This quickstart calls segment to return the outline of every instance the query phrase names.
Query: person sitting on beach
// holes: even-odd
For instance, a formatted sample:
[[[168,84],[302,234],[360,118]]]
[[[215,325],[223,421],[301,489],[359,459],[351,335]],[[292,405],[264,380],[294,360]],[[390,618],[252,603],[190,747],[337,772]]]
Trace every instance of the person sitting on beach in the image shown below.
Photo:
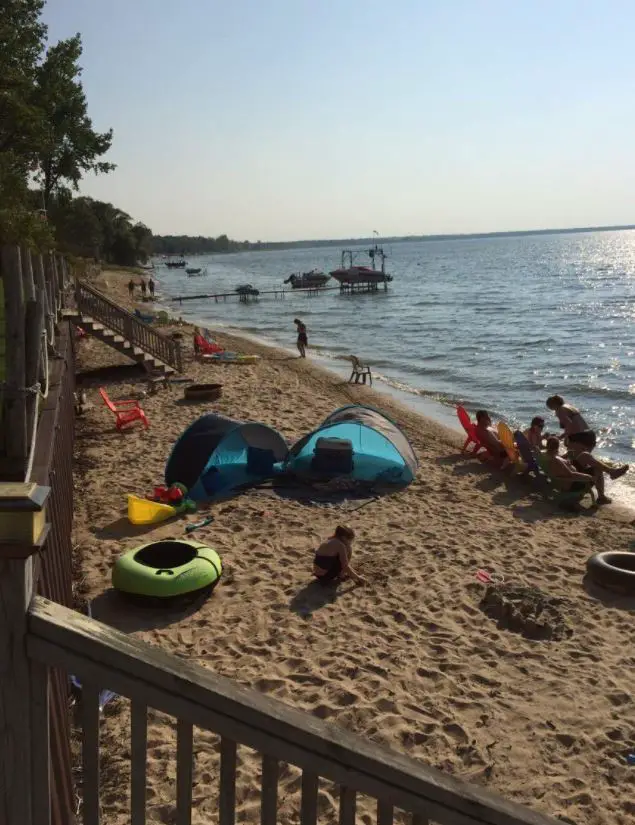
[[[476,413],[476,433],[480,442],[495,460],[500,463],[500,468],[503,469],[510,463],[508,455],[496,431],[492,425],[492,421],[486,410],[478,410]]]
[[[302,358],[306,358],[306,349],[308,345],[307,329],[305,324],[299,319],[297,318],[293,320],[297,328],[297,347]]]
[[[524,435],[532,448],[532,449],[541,451],[545,437],[543,432],[545,424],[544,418],[537,416],[532,419],[532,420],[529,428],[524,431]]]
[[[564,432],[558,437],[568,445],[572,440],[583,444],[588,450],[592,450],[596,445],[597,441],[595,433],[589,426],[579,410],[570,404],[566,404],[561,396],[557,395],[553,395],[547,399],[546,406],[555,413]]]
[[[611,503],[611,499],[605,495],[605,486],[604,473],[614,480],[625,474],[629,470],[629,465],[625,464],[617,467],[613,467],[594,457],[583,443],[569,439],[568,447],[571,464],[576,470],[591,477],[598,492],[598,505]]]
[[[569,461],[559,455],[560,439],[556,436],[551,436],[547,439],[546,446],[546,468],[549,475],[557,484],[560,489],[565,492],[582,492],[593,485],[594,481],[589,474],[578,471]]]
[[[354,531],[350,527],[338,526],[335,531],[334,535],[320,545],[315,554],[313,572],[319,582],[323,584],[334,583],[351,579],[359,584],[364,584],[365,580],[350,566],[350,559],[352,555],[352,545],[355,535]]]

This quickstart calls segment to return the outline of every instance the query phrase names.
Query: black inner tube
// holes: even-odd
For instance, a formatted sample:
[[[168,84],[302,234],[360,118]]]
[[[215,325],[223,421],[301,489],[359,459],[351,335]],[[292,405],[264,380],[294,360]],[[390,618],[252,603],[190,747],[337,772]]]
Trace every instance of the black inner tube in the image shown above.
[[[172,568],[186,564],[198,556],[197,549],[189,543],[175,540],[167,540],[150,544],[138,551],[135,555],[135,561],[146,566],[159,569]]]

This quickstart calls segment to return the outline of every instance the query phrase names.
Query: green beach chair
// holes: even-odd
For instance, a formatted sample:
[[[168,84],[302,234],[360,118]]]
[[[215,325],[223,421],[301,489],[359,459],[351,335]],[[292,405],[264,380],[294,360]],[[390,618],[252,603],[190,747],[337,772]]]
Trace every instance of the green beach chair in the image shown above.
[[[542,453],[537,453],[536,458],[539,467],[548,482],[548,497],[560,506],[565,507],[578,505],[589,494],[594,505],[596,500],[593,488],[593,480],[589,476],[589,484],[587,488],[581,491],[565,491],[559,488],[558,481],[550,476],[547,467],[548,464],[546,455]]]

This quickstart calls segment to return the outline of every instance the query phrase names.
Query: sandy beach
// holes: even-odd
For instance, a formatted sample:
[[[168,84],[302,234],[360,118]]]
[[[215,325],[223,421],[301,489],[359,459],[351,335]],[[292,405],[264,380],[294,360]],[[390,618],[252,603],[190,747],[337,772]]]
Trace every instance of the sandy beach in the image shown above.
[[[453,432],[366,387],[347,385],[341,378],[283,351],[222,333],[215,337],[227,348],[260,355],[259,363],[242,367],[200,364],[193,360],[190,332],[185,328],[186,376],[196,381],[223,382],[223,399],[212,403],[182,403],[182,384],[141,399],[152,426],[119,434],[96,389],[104,385],[113,398],[132,398],[144,387],[140,377],[92,372],[129,362],[92,338],[78,342],[78,361],[90,406],[77,422],[75,544],[78,599],[91,601],[94,615],[120,629],[384,745],[576,825],[626,825],[635,821],[634,769],[625,756],[635,748],[635,600],[609,594],[584,581],[586,558],[599,549],[635,550],[633,514],[617,506],[589,509],[576,516],[556,509],[533,487],[460,455],[461,439]],[[189,423],[208,411],[273,426],[291,443],[316,426],[335,408],[351,402],[374,404],[396,420],[411,440],[421,465],[416,480],[406,491],[369,502],[310,503],[256,489],[209,507],[215,520],[194,535],[220,552],[227,573],[210,599],[188,609],[157,611],[128,606],[110,590],[111,568],[117,556],[147,540],[183,535],[182,519],[141,532],[126,521],[126,493],[149,495],[160,482],[173,443]],[[480,605],[486,589],[475,576],[483,568],[513,584],[537,589],[553,599],[553,638],[532,639],[487,615]],[[129,706],[119,700],[107,708],[103,730],[104,821],[120,825],[128,820]],[[148,823],[172,823],[176,772],[174,720],[150,711],[148,765]],[[312,585],[311,565],[313,550],[340,523],[356,531],[354,564],[369,581],[365,587],[341,586],[334,597]],[[217,821],[217,740],[211,733],[195,732],[194,823]],[[254,753],[241,748],[237,798],[239,822],[259,819],[258,762]],[[298,774],[289,768],[282,772],[279,822],[297,822]],[[94,285],[126,305],[128,272],[104,272]],[[321,821],[337,821],[337,797],[326,783],[320,793]],[[360,818],[370,824],[375,815],[361,802]]]

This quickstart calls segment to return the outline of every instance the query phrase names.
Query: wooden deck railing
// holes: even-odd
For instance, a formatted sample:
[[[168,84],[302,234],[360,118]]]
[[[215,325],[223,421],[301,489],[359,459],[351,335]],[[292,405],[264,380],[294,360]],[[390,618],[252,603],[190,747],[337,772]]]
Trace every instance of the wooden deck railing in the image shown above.
[[[181,347],[179,343],[167,337],[126,310],[83,281],[76,280],[75,298],[78,311],[92,317],[120,335],[126,340],[180,372],[183,368]]]
[[[51,668],[62,668],[82,681],[83,787],[83,825],[100,825],[100,731],[99,690],[105,687],[131,700],[131,784],[130,825],[146,823],[146,786],[147,710],[152,707],[177,719],[176,825],[189,825],[192,819],[193,733],[195,725],[221,736],[218,805],[218,825],[235,825],[237,745],[245,745],[261,753],[260,820],[263,825],[277,825],[279,814],[278,788],[281,765],[296,765],[303,773],[297,799],[300,825],[317,825],[320,777],[339,785],[339,825],[354,825],[358,793],[376,800],[376,825],[390,825],[405,812],[413,825],[557,825],[555,820],[473,785],[469,785],[278,702],[49,601],[36,596],[29,611],[26,632],[26,650],[33,672],[31,761],[33,787],[43,791],[48,785],[48,741],[40,732],[48,727],[47,685]],[[48,825],[47,793],[40,793],[34,806],[32,825]]]

